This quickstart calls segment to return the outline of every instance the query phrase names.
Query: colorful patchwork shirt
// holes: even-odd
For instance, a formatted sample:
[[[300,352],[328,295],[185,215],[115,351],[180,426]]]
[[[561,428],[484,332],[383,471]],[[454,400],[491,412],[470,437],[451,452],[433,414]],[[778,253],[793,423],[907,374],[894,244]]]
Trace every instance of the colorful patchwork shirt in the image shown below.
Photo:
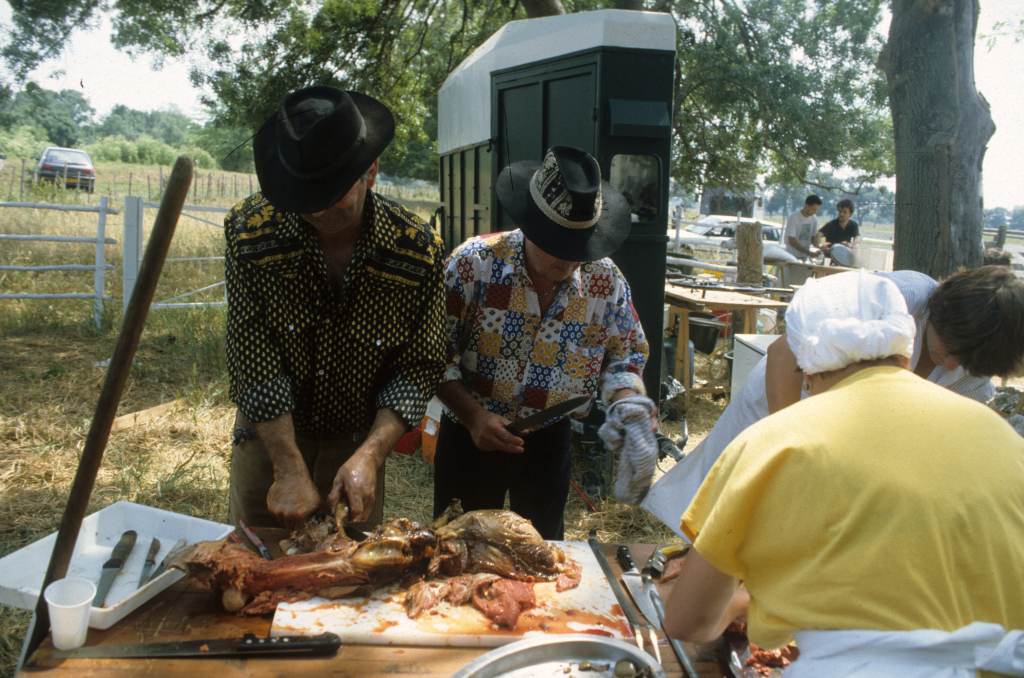
[[[583,264],[561,288],[542,318],[538,298],[524,264],[524,234],[517,230],[468,240],[453,252],[444,271],[447,302],[448,364],[445,381],[461,381],[486,409],[514,420],[579,395],[600,394],[605,401],[620,387],[644,392],[642,375],[649,349],[625,278],[609,258]]]
[[[296,430],[305,434],[367,432],[378,409],[391,408],[410,425],[418,424],[445,368],[443,245],[438,235],[418,218],[397,205],[369,191],[366,201],[366,229],[357,243],[340,284],[332,281],[325,256],[312,226],[297,214],[278,211],[259,192],[234,207],[224,220],[227,243],[225,260],[228,309],[226,346],[231,398],[250,421],[264,422],[290,411]]]

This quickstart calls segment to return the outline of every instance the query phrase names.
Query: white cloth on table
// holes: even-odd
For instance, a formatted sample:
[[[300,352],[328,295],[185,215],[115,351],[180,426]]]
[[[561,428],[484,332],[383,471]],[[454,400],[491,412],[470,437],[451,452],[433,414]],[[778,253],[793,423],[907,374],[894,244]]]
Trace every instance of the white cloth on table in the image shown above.
[[[928,629],[908,631],[835,630],[827,631],[804,631],[796,634],[796,642],[800,650],[800,657],[784,673],[784,678],[808,678],[824,676],[836,678],[973,678],[979,669],[1011,676],[1024,676],[1024,630],[1008,631],[999,624],[976,622],[950,632]]]
[[[618,454],[619,460],[613,494],[618,500],[631,504],[638,504],[650,488],[657,462],[658,448],[651,420],[656,407],[651,399],[642,395],[622,397],[608,406],[604,423],[597,433],[611,454]]]

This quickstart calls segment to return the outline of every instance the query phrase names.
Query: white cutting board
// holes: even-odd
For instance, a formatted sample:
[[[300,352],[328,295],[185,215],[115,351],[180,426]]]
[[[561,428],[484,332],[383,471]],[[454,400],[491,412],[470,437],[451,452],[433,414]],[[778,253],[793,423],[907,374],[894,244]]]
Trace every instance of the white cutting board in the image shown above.
[[[279,604],[273,619],[271,635],[314,635],[329,631],[338,635],[345,644],[475,647],[495,647],[533,635],[559,633],[586,633],[615,638],[629,638],[627,623],[588,544],[584,542],[554,542],[582,566],[581,585],[568,591],[556,592],[554,582],[534,584],[537,607],[522,613],[514,630],[498,629],[481,613],[470,605],[454,607],[445,601],[413,620],[407,617],[404,606],[404,592],[393,586],[376,591],[368,598],[350,598],[335,600],[316,598],[300,602]]]

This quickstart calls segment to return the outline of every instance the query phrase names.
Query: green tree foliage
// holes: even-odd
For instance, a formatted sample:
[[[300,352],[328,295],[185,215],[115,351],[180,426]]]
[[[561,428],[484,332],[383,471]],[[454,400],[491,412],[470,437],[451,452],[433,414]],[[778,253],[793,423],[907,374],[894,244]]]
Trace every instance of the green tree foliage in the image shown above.
[[[802,182],[820,165],[855,167],[865,181],[891,171],[891,134],[883,82],[873,65],[883,42],[877,30],[882,0],[756,0],[709,2],[702,0],[660,0],[644,3],[619,0],[565,0],[559,4],[568,12],[608,7],[646,7],[671,11],[679,25],[673,175],[685,186],[749,187],[760,174],[771,170],[785,182]],[[322,83],[364,91],[381,99],[394,110],[398,123],[395,139],[382,160],[389,174],[435,178],[436,93],[447,74],[505,22],[526,17],[518,0],[324,0],[316,4],[274,0],[117,0],[106,6],[113,12],[113,43],[130,51],[177,57],[193,52],[202,65],[193,72],[193,81],[212,92],[205,102],[218,128],[255,130],[272,112],[285,93],[303,85]],[[15,72],[23,72],[56,51],[73,28],[84,25],[101,7],[95,0],[14,0],[14,33],[4,55]]]
[[[1003,225],[1008,224],[1010,211],[1002,207],[996,207],[996,208],[984,210],[984,222],[986,227],[993,228],[998,228]]]
[[[132,141],[143,136],[148,136],[175,147],[183,146],[199,130],[199,125],[185,114],[175,109],[148,111],[139,111],[123,105],[116,105],[95,128],[93,133],[97,137],[123,137]]]
[[[37,125],[23,124],[6,129],[0,129],[0,153],[10,158],[18,158],[33,159],[38,157],[43,149],[51,144],[44,129]]]
[[[23,89],[12,96],[7,115],[10,126],[25,125],[35,125],[45,130],[47,138],[56,145],[69,147],[81,142],[83,129],[91,122],[94,111],[85,98],[80,92],[68,89],[57,92],[39,87],[36,83],[29,82]]]
[[[204,149],[214,158],[222,169],[243,172],[254,172],[252,146],[250,138],[251,134],[247,128],[235,127],[224,127],[211,124],[203,127],[192,135],[191,140],[195,145]]]
[[[1024,206],[1019,205],[1014,207],[1010,216],[1008,227],[1015,230],[1024,230]]]

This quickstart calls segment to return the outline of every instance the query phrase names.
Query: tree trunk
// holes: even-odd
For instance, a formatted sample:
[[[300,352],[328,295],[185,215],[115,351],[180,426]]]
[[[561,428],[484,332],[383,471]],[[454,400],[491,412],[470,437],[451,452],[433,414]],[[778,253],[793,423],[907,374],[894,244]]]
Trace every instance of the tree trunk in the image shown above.
[[[565,10],[561,0],[521,0],[521,3],[526,11],[528,19],[529,18],[566,14]]]
[[[895,269],[915,269],[940,279],[962,266],[974,267],[982,264],[982,227],[981,168],[986,146],[995,129],[988,104],[975,88],[973,58],[978,11],[978,0],[894,0],[888,42],[878,61],[886,74],[893,122],[896,160]]]
[[[742,222],[737,225],[736,235],[737,255],[737,282],[758,285],[763,285],[763,252],[762,227],[759,222]],[[748,333],[755,330],[747,328]]]

